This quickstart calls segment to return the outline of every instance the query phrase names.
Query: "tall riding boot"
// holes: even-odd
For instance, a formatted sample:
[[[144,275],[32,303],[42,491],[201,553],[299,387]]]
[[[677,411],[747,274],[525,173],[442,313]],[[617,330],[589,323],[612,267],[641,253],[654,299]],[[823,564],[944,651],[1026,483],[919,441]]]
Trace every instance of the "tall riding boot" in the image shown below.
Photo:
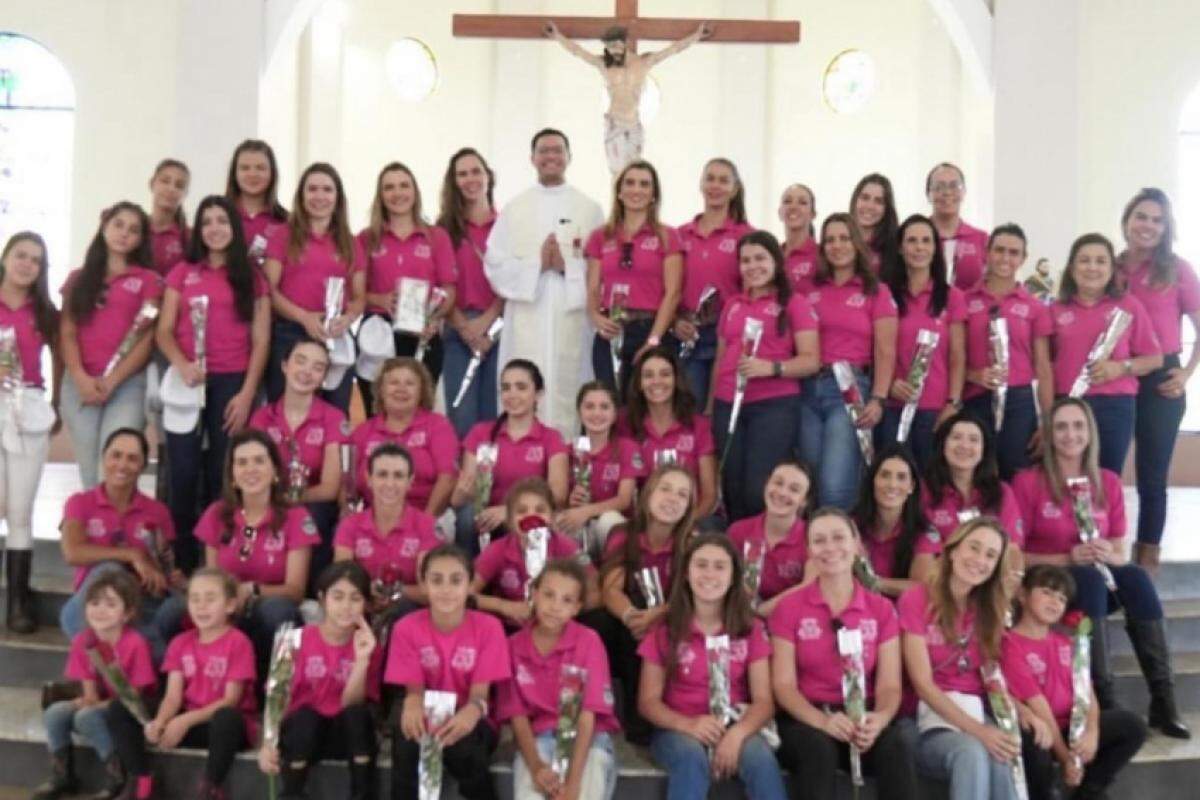
[[[1109,636],[1106,619],[1102,618],[1093,621],[1091,636],[1091,671],[1093,687],[1101,708],[1106,710],[1117,707],[1108,640]]]
[[[1159,729],[1166,736],[1181,739],[1190,739],[1191,733],[1178,712],[1173,689],[1173,676],[1170,664],[1164,619],[1150,621],[1144,620],[1128,620],[1126,626],[1142,672],[1147,682],[1151,698],[1148,716],[1148,723],[1150,727]]]
[[[371,800],[376,796],[375,785],[375,766],[374,759],[363,764],[351,759],[349,766],[351,792],[350,793],[350,800]]]
[[[7,554],[7,626],[12,633],[29,634],[37,630],[30,585],[32,558],[32,551],[28,549],[22,550],[8,549]]]

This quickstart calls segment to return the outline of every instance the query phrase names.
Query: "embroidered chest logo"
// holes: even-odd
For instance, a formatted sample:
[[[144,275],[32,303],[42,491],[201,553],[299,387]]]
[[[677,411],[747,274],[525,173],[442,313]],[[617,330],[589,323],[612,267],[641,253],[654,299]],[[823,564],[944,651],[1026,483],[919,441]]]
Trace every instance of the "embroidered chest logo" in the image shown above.
[[[1048,519],[1057,519],[1063,516],[1062,510],[1057,505],[1050,501],[1046,501],[1042,506],[1041,513],[1041,517]]]
[[[139,293],[142,289],[144,282],[142,278],[136,276],[127,278],[120,283],[120,288],[133,294]]]
[[[86,531],[89,538],[99,538],[104,537],[107,533],[107,528],[102,518],[93,517],[88,519],[86,527]]]
[[[356,559],[366,560],[372,558],[374,554],[374,546],[372,541],[367,538],[361,538],[356,540],[354,550]]]
[[[620,475],[620,464],[606,464],[602,474],[602,479],[605,481],[615,481],[619,479]]]
[[[451,667],[460,671],[469,671],[474,669],[476,663],[477,653],[475,648],[467,646],[458,646],[454,652],[451,662]]]
[[[730,647],[730,658],[731,662],[745,663],[748,656],[748,640],[744,638],[732,640]]]
[[[324,430],[321,428],[312,428],[306,432],[304,442],[309,445],[320,445],[324,442],[325,434]]]
[[[968,304],[968,313],[975,314],[983,312],[987,306],[979,299],[972,299]]]
[[[539,463],[545,459],[545,450],[543,446],[539,445],[535,445],[527,448],[525,454],[525,463]]]
[[[420,648],[419,655],[419,661],[422,668],[426,670],[432,670],[437,669],[440,665],[440,658],[436,649],[432,646],[427,645]]]
[[[815,308],[819,303],[821,299],[821,291],[814,291],[809,293],[808,298],[809,303]]]
[[[181,659],[182,672],[186,678],[190,678],[194,676],[196,672],[196,664],[195,657],[191,654],[184,654]]]
[[[201,283],[201,277],[198,272],[193,271],[187,274],[184,279],[184,286],[192,286]]]
[[[730,254],[734,252],[736,248],[736,239],[732,238],[723,238],[718,246],[718,250],[723,253]]]
[[[644,239],[640,245],[640,249],[648,251],[656,251],[660,249],[661,245],[659,238],[656,236],[652,236]]]
[[[1060,644],[1058,648],[1058,656],[1060,665],[1064,667],[1071,667],[1072,663],[1072,646],[1065,644]]]
[[[926,637],[928,645],[933,646],[944,646],[946,643],[945,638],[939,625],[932,621],[927,623],[926,632]]]
[[[677,451],[690,453],[694,450],[695,444],[695,438],[693,434],[682,434],[677,438],[675,448]]]
[[[419,430],[411,433],[406,439],[405,444],[409,447],[425,447],[427,443],[427,435],[425,431]]]
[[[1024,303],[1016,303],[1011,306],[1010,310],[1013,315],[1020,318],[1027,319],[1030,313],[1030,307]]]
[[[500,584],[504,589],[514,590],[520,588],[521,584],[521,579],[516,569],[512,568],[507,568],[502,571],[500,578]]]
[[[400,550],[400,556],[403,558],[411,558],[415,557],[418,551],[420,542],[417,538],[407,537],[402,540]]]
[[[328,668],[324,659],[320,656],[309,656],[306,660],[303,673],[306,680],[313,681],[322,680],[328,676]]]
[[[523,686],[532,686],[536,684],[536,680],[524,663],[518,663],[517,668],[516,681]]]
[[[224,656],[213,656],[208,659],[205,665],[204,674],[206,678],[215,680],[224,678],[228,670],[228,659]]]
[[[878,621],[872,618],[866,618],[859,621],[859,628],[862,634],[864,641],[876,641],[878,633]]]
[[[804,569],[804,563],[801,561],[781,561],[776,563],[776,573],[782,578],[789,580],[796,579],[802,577]]]
[[[853,308],[863,308],[866,304],[866,296],[861,293],[856,293],[849,296],[846,301],[846,306]]]
[[[677,664],[680,670],[686,674],[689,674],[692,666],[697,659],[696,653],[690,645],[686,643],[682,643],[678,646],[677,653]]]
[[[952,525],[955,521],[948,510],[942,509],[937,509],[932,516],[932,524],[940,526],[945,526]]]
[[[1044,683],[1046,674],[1047,666],[1045,662],[1039,654],[1030,652],[1026,654],[1025,660],[1032,674],[1037,678],[1039,683]]]
[[[428,259],[431,255],[431,249],[428,245],[422,244],[417,244],[414,249],[414,254],[417,258]]]
[[[812,641],[820,638],[822,632],[819,622],[816,618],[806,617],[801,619],[800,625],[798,629],[798,636],[800,640],[807,641]]]
[[[1056,323],[1060,326],[1069,326],[1075,321],[1075,314],[1071,311],[1065,311],[1056,315]]]

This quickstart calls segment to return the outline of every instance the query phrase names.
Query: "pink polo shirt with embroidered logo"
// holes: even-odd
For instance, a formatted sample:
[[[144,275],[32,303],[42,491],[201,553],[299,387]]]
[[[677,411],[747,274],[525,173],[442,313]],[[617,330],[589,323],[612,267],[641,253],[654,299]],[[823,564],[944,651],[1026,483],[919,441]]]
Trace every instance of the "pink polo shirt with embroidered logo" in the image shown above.
[[[677,657],[673,672],[666,677],[663,701],[671,710],[689,717],[709,715],[709,700],[706,637],[692,622],[688,637],[677,646]],[[748,635],[730,638],[730,698],[733,705],[750,702],[749,672],[750,664],[770,658],[770,646],[762,621],[756,618]],[[660,623],[643,639],[636,652],[648,662],[664,667],[670,647],[669,636],[665,623]]]
[[[292,260],[288,255],[290,230],[286,225],[275,231],[267,246],[266,257],[280,262],[282,267],[278,288],[279,292],[290,301],[305,310],[323,313],[325,309],[326,280],[332,277],[340,277],[346,280],[342,306],[343,311],[349,298],[353,274],[365,270],[366,259],[360,240],[352,239],[352,263],[348,264],[339,257],[335,239],[329,234],[317,235],[309,234],[296,260]]]
[[[308,624],[302,629],[299,647],[295,654],[295,671],[293,676],[291,697],[287,712],[288,715],[301,708],[308,707],[325,717],[335,717],[342,709],[342,697],[352,672],[355,660],[353,638],[340,645],[328,642],[324,637],[318,624]],[[371,656],[366,682],[366,698],[371,701],[379,701],[379,675],[383,650],[378,644]]]
[[[961,523],[958,514],[970,508],[980,513],[997,517],[1014,544],[1023,548],[1026,536],[1026,531],[1015,495],[1008,484],[1000,483],[1000,508],[982,509],[980,492],[976,489],[972,491],[971,499],[968,503],[955,488],[949,488],[936,500],[931,496],[927,487],[922,485],[922,504],[929,523],[937,529],[943,541],[948,540]]]
[[[242,553],[246,540],[245,530],[247,526],[242,508],[234,509],[232,531],[227,531],[222,520],[223,500],[217,500],[207,508],[196,525],[194,533],[196,539],[217,550],[217,565],[240,582],[250,581],[266,585],[282,585],[286,579],[287,558],[291,551],[314,546],[321,542],[315,525],[304,505],[290,507],[282,523],[273,531],[274,515],[273,509],[255,526],[249,551],[244,558]],[[222,537],[228,533],[229,540],[222,543]]]
[[[638,539],[639,569],[657,569],[664,596],[669,596],[674,569],[675,553],[673,540],[668,540],[662,548],[654,549],[645,534],[640,534]],[[606,561],[622,551],[628,534],[624,526],[613,529],[604,546],[604,560]],[[626,585],[633,585],[632,576],[626,575]]]
[[[32,296],[18,308],[13,309],[0,300],[0,327],[11,327],[15,333],[18,356],[20,360],[24,385],[42,387],[44,383],[41,368],[41,349],[46,343],[37,326]]]
[[[670,227],[663,226],[661,237],[647,225],[640,228],[628,242],[631,246],[631,267],[622,266],[625,240],[608,236],[603,226],[592,232],[585,247],[586,257],[600,261],[601,295],[601,307],[607,309],[611,306],[614,284],[625,284],[630,287],[625,309],[635,311],[656,311],[662,302],[665,293],[664,262],[667,257],[682,252],[682,247],[678,233]]]
[[[271,240],[278,237],[281,229],[285,232],[283,235],[286,241],[287,219],[280,220],[268,211],[262,211],[249,216],[239,207],[245,243],[252,262],[261,267],[266,257],[268,246]]]
[[[1030,467],[1016,474],[1012,482],[1013,491],[1020,511],[1025,532],[1025,550],[1030,553],[1056,555],[1068,554],[1080,541],[1069,491],[1064,487],[1061,500],[1055,501],[1044,473],[1040,467]],[[1092,509],[1099,534],[1102,538],[1119,539],[1126,535],[1127,525],[1123,489],[1120,477],[1114,472],[1102,469],[1101,478],[1105,502],[1101,505],[1093,487]]]
[[[889,288],[883,283],[877,284],[875,295],[865,294],[861,278],[854,276],[841,285],[830,282],[815,285],[807,298],[818,320],[822,364],[827,366],[837,361],[846,361],[855,366],[862,367],[871,363],[874,351],[874,325],[878,320],[897,317],[897,310]]]
[[[94,667],[87,653],[89,649],[98,648],[106,663],[117,663],[133,688],[143,692],[148,692],[156,687],[157,681],[149,646],[145,638],[133,626],[126,626],[122,630],[115,644],[102,643],[91,629],[86,629],[73,638],[67,656],[64,676],[73,680],[90,680],[96,683],[100,699],[105,700],[114,696],[112,688]]]
[[[793,292],[807,296],[815,287],[815,277],[819,260],[819,250],[816,240],[810,236],[799,246],[788,250],[785,256],[785,268],[788,275]]]
[[[982,369],[992,366],[989,336],[990,311],[997,307],[1000,317],[1007,321],[1009,348],[1008,387],[1029,386],[1036,377],[1034,363],[1034,343],[1038,338],[1047,337],[1053,332],[1049,308],[1035,298],[1020,284],[1002,297],[997,297],[987,290],[985,284],[981,283],[966,293],[966,352],[968,369]],[[983,395],[987,391],[977,384],[967,381],[964,390],[964,398]]]
[[[63,510],[63,522],[76,522],[82,524],[88,545],[115,547],[136,547],[153,553],[155,531],[160,533],[164,543],[175,539],[174,525],[169,511],[164,504],[135,490],[128,506],[122,512],[113,505],[102,483],[92,489],[74,494],[67,501]],[[76,567],[73,588],[78,589],[91,569],[91,565]]]
[[[964,290],[969,290],[979,283],[983,276],[986,259],[988,235],[986,231],[972,226],[961,220],[954,235],[942,241],[956,241],[952,270],[954,286]]]
[[[529,477],[546,477],[550,458],[568,450],[559,432],[535,419],[530,429],[516,441],[511,438],[505,425],[501,425],[494,439],[498,449],[497,461],[493,469],[493,486],[489,502],[493,505],[502,504],[509,488],[519,480]],[[463,443],[463,452],[474,454],[479,444],[493,442],[491,434],[495,421],[482,421],[472,427]]]
[[[587,670],[583,686],[582,709],[593,712],[595,718],[595,732],[610,733],[620,729],[614,710],[613,696],[608,659],[603,644],[595,631],[570,619],[549,654],[542,654],[534,643],[531,626],[527,626],[508,638],[512,677],[497,684],[496,717],[499,722],[506,722],[517,716],[527,717],[535,734],[555,731],[559,714],[559,699],[563,667],[569,665]]]
[[[699,230],[700,215],[696,215],[693,219],[678,228],[684,255],[684,285],[680,308],[689,311],[695,311],[705,287],[711,285],[718,290],[718,298],[713,308],[719,310],[724,302],[739,292],[740,276],[737,242],[746,234],[755,230],[753,226],[727,219],[706,235]]]
[[[909,579],[908,575],[897,575],[893,567],[895,563],[895,552],[899,542],[899,522],[895,529],[885,538],[877,538],[874,531],[862,530],[862,542],[872,566],[877,575],[882,578]],[[940,556],[942,549],[942,537],[937,528],[931,527],[914,538],[912,551],[913,557],[920,555]]]
[[[950,339],[952,325],[965,323],[966,307],[962,291],[950,286],[945,306],[936,317],[930,314],[932,299],[932,283],[917,295],[908,294],[903,315],[899,316],[896,352],[896,378],[906,380],[914,357],[920,330],[929,330],[938,334],[939,338],[925,381],[918,405],[920,410],[937,410],[945,407],[949,396]],[[889,405],[898,408],[903,404],[889,398]]]
[[[398,522],[390,531],[380,534],[371,508],[344,517],[338,525],[333,542],[334,546],[349,549],[353,554],[354,560],[365,569],[373,580],[398,581],[405,585],[416,584],[419,561],[424,554],[442,543],[435,531],[434,518],[411,505],[406,505]]]
[[[348,436],[348,424],[344,412],[314,395],[307,417],[294,432],[289,427],[283,407],[283,398],[254,410],[247,426],[265,431],[275,443],[285,472],[288,468],[294,447],[301,463],[308,469],[308,486],[315,486],[320,483],[327,444],[341,444]]]
[[[132,325],[144,303],[150,300],[157,305],[163,294],[163,280],[157,273],[140,266],[130,265],[119,275],[106,279],[106,286],[96,307],[88,317],[75,320],[77,327],[77,341],[84,370],[91,376],[100,376]],[[79,277],[80,271],[76,269],[68,276],[61,289],[65,302]]]
[[[368,483],[368,465],[370,455],[380,446],[386,443],[398,444],[408,451],[413,461],[413,473],[406,499],[407,503],[419,509],[425,509],[438,478],[443,475],[455,476],[458,470],[456,457],[459,451],[459,441],[453,427],[443,415],[418,407],[406,428],[398,432],[389,429],[383,413],[368,419],[355,428],[348,440],[355,446],[356,470],[356,482],[360,494],[370,504],[372,496]]]
[[[967,610],[958,621],[956,640],[948,642],[932,611],[927,585],[919,584],[905,591],[896,602],[901,631],[925,638],[934,684],[943,691],[953,691],[980,696],[984,693],[980,673],[983,657],[978,637],[974,633],[974,610]]]
[[[591,468],[590,485],[590,497],[593,504],[611,499],[617,495],[621,481],[637,478],[639,470],[636,464],[638,451],[637,446],[631,439],[621,436],[610,439],[601,450],[589,454],[587,458]],[[572,447],[571,456],[571,476],[573,482],[579,459]]]
[[[236,627],[231,627],[211,642],[201,642],[199,630],[193,628],[174,637],[168,646],[161,666],[164,673],[179,672],[184,680],[184,711],[192,711],[203,708],[225,697],[228,683],[241,683],[243,688],[237,709],[243,716],[249,742],[253,740],[257,729],[256,664],[254,649],[249,637]]]
[[[150,244],[152,255],[152,261],[151,268],[161,276],[166,277],[175,265],[184,259],[188,241],[188,231],[186,227],[181,228],[177,223],[173,222],[167,227],[159,230],[150,229]]]
[[[823,594],[818,580],[783,598],[770,617],[768,625],[770,634],[792,644],[795,650],[796,671],[798,690],[813,704],[843,705],[842,672],[837,641],[837,630],[833,624],[836,618],[847,630],[860,630],[863,643],[863,660],[868,700],[873,697],[875,669],[880,646],[899,637],[899,626],[897,616],[890,600],[883,596],[866,590],[856,581],[850,603],[835,617]]]
[[[717,378],[714,397],[730,404],[736,393],[737,367],[743,346],[743,336],[747,319],[755,319],[762,323],[762,332],[757,351],[758,358],[774,362],[785,361],[796,356],[795,335],[800,332],[817,330],[817,320],[806,299],[798,294],[790,298],[784,311],[786,322],[783,333],[779,332],[777,317],[781,310],[777,296],[773,293],[754,299],[744,294],[733,295],[726,303],[717,326],[717,333],[724,346],[724,352],[717,366]],[[800,384],[796,378],[757,377],[747,381],[744,403],[748,403],[800,394]]]
[[[401,278],[412,278],[426,281],[430,287],[455,285],[455,253],[448,235],[441,227],[430,226],[425,229],[415,228],[407,237],[401,238],[389,229],[384,230],[379,242],[372,248],[370,229],[364,230],[358,235],[358,241],[367,259],[367,292],[383,295],[395,291]],[[372,305],[368,310],[390,315],[395,311]]]
[[[639,442],[629,425],[626,415],[622,414],[618,426],[621,435],[630,437],[638,447],[634,463],[639,472],[639,479],[645,479],[655,470],[657,453],[673,450],[679,464],[691,474],[698,487],[700,458],[716,454],[710,419],[702,414],[694,414],[690,426],[676,420],[664,431],[657,430],[648,415],[643,422],[644,434]]]
[[[1145,261],[1121,270],[1120,275],[1126,280],[1129,292],[1142,303],[1148,313],[1164,354],[1178,354],[1181,350],[1181,318],[1200,310],[1200,283],[1192,266],[1186,260],[1176,257],[1176,278],[1173,284],[1165,286],[1154,285],[1150,261]]]
[[[457,280],[456,306],[463,310],[485,310],[494,302],[497,296],[485,274],[483,259],[486,249],[487,240],[494,225],[496,218],[495,214],[482,225],[467,221],[466,235],[455,250],[455,259]]]
[[[784,539],[765,551],[758,594],[761,599],[768,600],[785,590],[799,583],[803,579],[807,558],[806,523],[802,518],[798,518]],[[766,513],[733,522],[726,533],[745,560],[748,543],[752,543],[753,548],[766,547]]]
[[[475,573],[485,581],[484,593],[508,600],[525,600],[525,588],[529,575],[526,569],[524,548],[519,535],[511,534],[492,540],[488,546],[475,560]],[[551,531],[547,545],[547,559],[572,558],[580,560],[580,545],[573,539],[556,531]],[[589,563],[585,568],[590,572],[595,571]]]
[[[191,320],[190,303],[193,297],[208,296],[205,348],[206,366],[209,373],[243,373],[248,367],[252,347],[251,336],[251,322],[242,319],[237,312],[235,297],[225,268],[215,268],[206,262],[199,264],[183,262],[176,265],[167,276],[166,287],[180,294],[173,336],[187,360],[195,360],[195,331]],[[269,284],[259,271],[253,270],[253,295],[256,300],[269,294]]]
[[[1056,395],[1064,395],[1070,392],[1073,384],[1087,360],[1087,356],[1097,339],[1107,328],[1109,314],[1113,308],[1120,308],[1132,314],[1132,322],[1119,339],[1109,359],[1117,362],[1143,355],[1155,355],[1162,352],[1151,321],[1140,301],[1128,294],[1116,299],[1105,297],[1091,306],[1084,305],[1076,299],[1065,303],[1059,300],[1051,308],[1053,330],[1052,359]],[[1085,395],[1135,395],[1138,391],[1138,380],[1135,376],[1123,374],[1118,378],[1091,387]]]
[[[1027,702],[1040,694],[1046,700],[1060,728],[1065,728],[1069,722],[1073,703],[1073,689],[1072,666],[1073,647],[1070,638],[1052,630],[1043,639],[1035,639],[1009,629],[1003,636],[1001,651],[1001,667],[1010,692],[1016,700]]]

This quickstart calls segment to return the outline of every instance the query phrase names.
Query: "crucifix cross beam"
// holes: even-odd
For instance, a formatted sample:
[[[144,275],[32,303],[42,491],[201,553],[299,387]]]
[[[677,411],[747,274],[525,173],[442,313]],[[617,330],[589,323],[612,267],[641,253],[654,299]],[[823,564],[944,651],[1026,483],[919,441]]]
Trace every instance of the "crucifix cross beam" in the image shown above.
[[[565,36],[574,39],[600,39],[609,27],[620,26],[628,30],[627,47],[636,52],[637,39],[677,41],[692,33],[704,19],[640,17],[638,13],[638,0],[614,0],[614,17],[464,14],[453,14],[452,33],[457,37],[524,39],[543,39],[545,22],[553,21]],[[768,20],[720,19],[711,21],[713,33],[703,41],[710,43],[767,43],[786,44],[800,42],[800,22],[795,20]]]

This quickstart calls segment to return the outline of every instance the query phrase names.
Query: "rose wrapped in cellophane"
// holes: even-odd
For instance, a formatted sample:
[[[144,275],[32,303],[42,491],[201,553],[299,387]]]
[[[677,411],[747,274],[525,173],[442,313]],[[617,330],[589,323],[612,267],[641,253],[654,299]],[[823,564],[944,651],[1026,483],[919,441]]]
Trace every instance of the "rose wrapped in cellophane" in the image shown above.
[[[295,672],[295,655],[299,648],[302,630],[289,622],[280,626],[275,633],[265,686],[262,737],[263,744],[278,751],[281,724],[290,702],[293,676]],[[277,776],[272,774],[269,778],[269,797],[273,800],[278,796]]]
[[[573,446],[574,461],[573,466],[573,484],[586,494],[590,503],[592,469],[591,446],[591,438],[585,435],[577,438]]]
[[[753,607],[757,607],[759,600],[759,593],[766,552],[766,541],[746,540],[743,545],[744,567],[744,586]]]
[[[473,350],[473,354],[465,373],[461,384],[452,404],[452,408],[457,408],[462,402],[469,387],[472,383],[484,357],[483,353],[477,350]],[[485,336],[494,344],[502,331],[504,323],[502,317],[498,317],[491,323]]]
[[[1072,385],[1069,396],[1076,398],[1083,397],[1091,388],[1090,368],[1097,363],[1109,359],[1121,337],[1132,323],[1132,315],[1127,311],[1115,306],[1108,314],[1105,330],[1098,336],[1089,352],[1079,374]]]
[[[865,411],[866,405],[857,381],[857,377],[854,367],[846,361],[835,361],[831,367],[847,412],[854,426],[860,449],[865,464],[871,464],[873,460],[873,447],[872,434],[870,430],[858,427],[858,423]]]
[[[736,711],[731,700],[730,646],[730,637],[724,633],[719,635],[706,635],[705,639],[708,682],[709,710],[711,715],[723,725],[727,727],[736,721]]]
[[[308,485],[309,469],[303,462],[301,458],[299,445],[294,436],[287,440],[289,456],[286,468],[287,472],[286,479],[286,496],[289,503],[295,504],[300,502],[304,492]]]
[[[654,467],[656,468],[666,465],[674,465],[680,463],[678,452],[676,448],[665,448],[655,450],[653,454],[654,460]]]
[[[906,402],[902,409],[897,432],[897,442],[905,442],[910,431],[913,422],[940,337],[936,331],[921,328],[918,332],[915,350],[906,379],[906,381],[913,389],[912,397]]]
[[[327,336],[326,343],[328,349],[332,351],[334,346],[334,339],[329,333],[332,322],[342,314],[343,302],[345,295],[345,278],[338,276],[326,277],[325,284],[324,311],[324,324]]]
[[[439,310],[448,297],[446,290],[440,287],[435,287],[430,290],[424,309],[424,323],[414,355],[415,359],[419,361],[423,359],[429,340],[425,333],[434,322]]]
[[[353,512],[361,511],[363,507],[363,501],[358,494],[355,472],[357,457],[357,448],[353,443],[344,442],[339,445],[339,456],[342,473],[342,486],[348,511]]]
[[[618,325],[618,332],[610,341],[610,352],[615,386],[620,390],[621,383],[620,376],[621,356],[624,338],[624,324],[628,318],[627,304],[630,293],[630,285],[623,283],[616,283],[611,288],[608,316],[610,320]]]
[[[847,716],[855,726],[861,725],[866,715],[866,677],[865,673],[862,632],[858,629],[848,629],[836,622],[837,632],[837,643],[842,675],[843,706]],[[850,753],[850,774],[856,798],[860,787],[864,785],[862,769],[861,752],[857,746],[851,744],[849,749]]]
[[[578,734],[578,722],[583,706],[584,689],[587,679],[587,670],[580,666],[563,663],[561,667],[558,701],[558,712],[555,730],[555,743],[552,769],[561,781],[566,782]]]
[[[114,371],[120,361],[131,353],[144,332],[157,317],[159,310],[154,303],[147,301],[142,305],[126,333],[120,342],[117,349],[110,358],[103,372],[103,376],[107,377]]]
[[[1021,742],[1020,726],[1016,706],[1008,692],[1006,682],[999,665],[991,660],[980,667],[981,676],[991,711],[997,727],[1012,738],[1020,748]],[[1022,755],[1018,752],[1011,764],[1013,781],[1019,800],[1028,800],[1028,792]]]
[[[0,367],[6,371],[3,379],[0,383],[0,388],[9,392],[17,390],[23,384],[23,372],[15,328],[11,326],[0,326]]]
[[[146,709],[143,697],[132,685],[117,659],[113,646],[92,635],[85,650],[90,663],[97,674],[108,687],[117,701],[142,725],[147,724],[151,718]]]
[[[634,578],[639,590],[646,604],[646,608],[651,608],[665,604],[665,596],[658,567],[645,567],[640,569],[635,573]]]
[[[713,311],[718,294],[717,288],[711,284],[706,284],[699,295],[696,310],[686,315],[686,319],[698,330],[694,337],[681,343],[679,355],[680,360],[687,360],[693,353],[700,337],[698,328],[712,321]]]
[[[992,389],[992,407],[994,418],[994,431],[999,432],[1002,427],[1006,406],[1008,387],[1008,375],[1010,354],[1009,349],[1010,340],[1007,319],[1000,315],[999,306],[993,306],[989,311],[988,334],[989,353],[991,366],[1002,373],[1003,377]]]
[[[1092,706],[1093,688],[1091,677],[1091,666],[1090,637],[1092,625],[1090,618],[1081,615],[1072,632],[1072,705],[1068,728],[1068,745],[1074,749],[1086,733],[1088,717]],[[1071,755],[1078,770],[1084,768],[1081,759],[1076,755]]]
[[[441,727],[456,713],[457,697],[456,692],[425,690],[423,700],[426,733],[421,737],[419,748],[418,778],[419,784],[419,800],[440,800],[443,777],[443,748],[441,742],[434,734]]]
[[[743,404],[748,383],[748,377],[738,372],[736,379],[735,392],[731,407],[726,439],[720,459],[719,470],[723,468],[731,447],[741,409]],[[740,350],[740,358],[752,358],[756,356],[763,332],[764,326],[761,320],[749,317],[744,320]]]
[[[474,487],[474,498],[473,505],[475,515],[479,514],[490,505],[490,500],[494,482],[494,471],[498,458],[498,446],[494,443],[480,443],[476,449],[476,469]],[[490,542],[490,533],[481,533],[479,537],[481,551],[487,547]]]
[[[1085,476],[1067,478],[1066,483],[1071,500],[1074,519],[1079,535],[1080,541],[1086,544],[1099,538],[1099,531],[1094,514],[1090,480]],[[1101,562],[1096,562],[1092,565],[1100,572],[1109,591],[1116,592],[1117,586],[1113,575],[1108,565]]]
[[[541,573],[547,563],[550,534],[549,525],[545,519],[537,515],[530,515],[519,520],[518,525],[525,537],[525,543],[523,555],[526,574],[525,593],[526,600],[530,598],[532,583]]]

